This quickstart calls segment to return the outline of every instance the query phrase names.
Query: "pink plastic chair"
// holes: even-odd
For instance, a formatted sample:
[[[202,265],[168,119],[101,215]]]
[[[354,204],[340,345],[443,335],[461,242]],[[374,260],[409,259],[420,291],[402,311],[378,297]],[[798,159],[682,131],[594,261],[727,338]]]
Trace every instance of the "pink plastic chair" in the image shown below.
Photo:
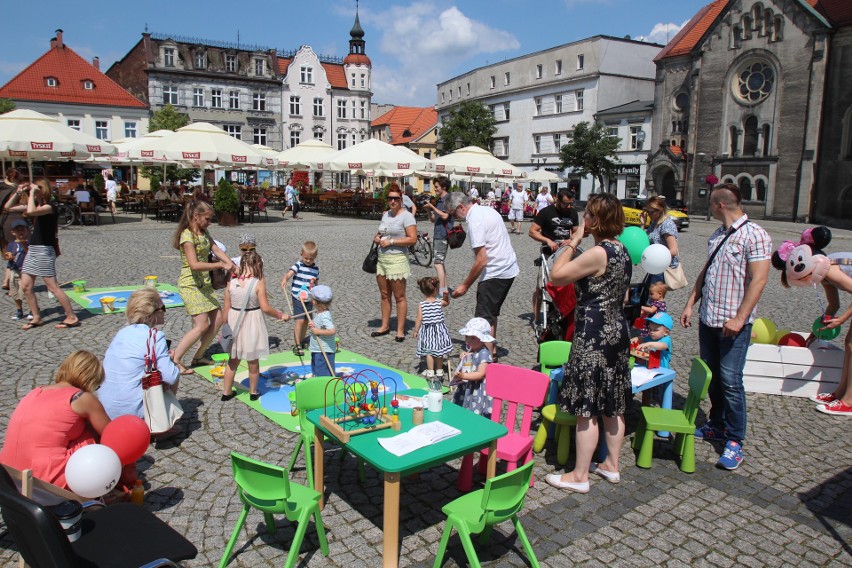
[[[496,422],[501,422],[508,428],[508,434],[497,440],[497,458],[507,462],[506,471],[511,471],[533,459],[533,439],[530,435],[533,409],[543,406],[551,379],[542,373],[528,369],[503,364],[491,363],[486,367],[486,393],[493,398],[491,419]],[[468,454],[463,459],[457,482],[457,490],[464,492],[472,490],[472,473],[473,454]],[[481,474],[485,474],[487,465],[488,449],[480,450],[479,470]],[[503,408],[504,401],[507,405],[504,419]],[[520,413],[520,428],[516,429]],[[534,478],[531,478],[530,486],[534,486]]]

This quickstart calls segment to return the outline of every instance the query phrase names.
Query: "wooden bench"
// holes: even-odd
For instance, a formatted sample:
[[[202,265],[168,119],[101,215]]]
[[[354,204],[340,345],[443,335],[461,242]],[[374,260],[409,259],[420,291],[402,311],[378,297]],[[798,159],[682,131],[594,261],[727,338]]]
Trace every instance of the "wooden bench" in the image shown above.
[[[832,344],[822,342],[821,346],[795,347],[764,344],[753,344],[748,348],[743,380],[746,392],[753,392],[791,396],[808,397],[821,392],[832,392],[840,381],[843,364],[844,350]]]

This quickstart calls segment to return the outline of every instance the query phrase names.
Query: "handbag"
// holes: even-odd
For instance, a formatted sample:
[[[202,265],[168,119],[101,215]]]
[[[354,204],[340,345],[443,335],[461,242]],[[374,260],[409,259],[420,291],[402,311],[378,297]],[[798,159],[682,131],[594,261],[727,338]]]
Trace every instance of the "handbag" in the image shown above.
[[[157,367],[157,361],[155,348],[157,328],[150,328],[146,346],[145,365],[145,371],[142,378],[143,398],[143,406],[145,421],[152,434],[158,434],[169,431],[174,425],[184,412],[172,389],[163,389],[162,376]]]
[[[688,285],[688,281],[683,270],[682,263],[681,261],[676,268],[669,267],[664,270],[664,277],[665,283],[669,291],[677,290],[685,287]]]
[[[378,254],[378,245],[375,243],[373,243],[368,254],[364,260],[362,264],[362,270],[367,273],[372,274],[377,274]]]
[[[455,226],[447,230],[447,240],[449,248],[454,249],[460,248],[464,244],[466,237],[466,233],[461,226]]]

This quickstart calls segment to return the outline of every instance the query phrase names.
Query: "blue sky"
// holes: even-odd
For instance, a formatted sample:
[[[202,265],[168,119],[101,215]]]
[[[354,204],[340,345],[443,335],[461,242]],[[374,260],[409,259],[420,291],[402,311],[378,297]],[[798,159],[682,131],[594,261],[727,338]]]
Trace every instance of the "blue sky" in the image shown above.
[[[446,0],[421,1],[363,0],[360,5],[360,20],[365,31],[366,51],[373,64],[373,102],[407,105],[426,106],[435,104],[435,84],[480,66],[600,34],[620,37],[627,35],[663,44],[709,0]],[[342,56],[348,53],[348,42],[355,11],[355,0],[314,0],[305,2],[257,0],[244,3],[219,0],[183,0],[161,3],[128,4],[98,0],[74,2],[50,0],[7,2],[4,8],[3,48],[0,52],[0,85],[5,83],[47,50],[56,29],[64,29],[64,42],[87,60],[99,55],[103,71],[126,54],[139,39],[147,24],[150,31],[214,40],[241,42],[291,50],[307,43],[318,53]]]

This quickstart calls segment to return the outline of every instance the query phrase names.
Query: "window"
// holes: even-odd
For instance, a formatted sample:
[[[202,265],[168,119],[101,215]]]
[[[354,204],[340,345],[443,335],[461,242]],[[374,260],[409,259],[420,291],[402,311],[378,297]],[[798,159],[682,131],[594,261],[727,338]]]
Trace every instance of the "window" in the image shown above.
[[[491,76],[490,77],[490,89],[494,89],[496,84],[496,79],[494,75],[493,75]]]
[[[300,82],[307,84],[313,84],[313,71],[312,66],[308,65],[302,65],[300,69]]]
[[[452,102],[453,98],[453,91],[451,88],[448,93],[448,98],[449,102]]]
[[[554,98],[554,112],[558,114],[563,112],[563,97],[561,94],[557,94]]]
[[[639,141],[639,134],[642,130],[642,126],[630,126],[630,144],[629,149],[633,150],[640,149]]]
[[[758,119],[754,116],[750,116],[745,120],[744,125],[743,152],[743,156],[751,157],[756,155],[758,148],[757,144],[758,140]]]
[[[337,118],[347,118],[347,109],[345,100],[337,100]]]
[[[356,102],[357,101],[353,100],[351,102],[351,118],[356,118]]]
[[[556,60],[555,65],[555,74],[557,75],[561,75],[562,73],[562,60]]]
[[[554,151],[558,153],[560,150],[562,146],[562,135],[558,133],[553,135],[554,149]]]
[[[253,128],[253,143],[261,145],[267,145],[267,128]]]
[[[194,65],[196,69],[206,69],[206,58],[204,52],[196,52],[194,55]]]
[[[266,104],[266,97],[265,93],[253,93],[253,110],[258,111],[267,111]]]
[[[83,88],[86,90],[93,90],[94,88],[94,84],[93,82],[89,80],[85,80],[84,82],[83,80]]]
[[[360,85],[362,88],[366,87],[366,78],[365,74],[362,73],[360,76]]]
[[[321,141],[324,141],[324,131],[320,128],[315,128],[313,134],[314,139]]]
[[[680,92],[675,96],[674,101],[674,106],[676,110],[680,111],[684,111],[688,110],[689,106],[689,95],[685,92]]]
[[[237,72],[238,68],[236,55],[230,54],[225,54],[225,67],[227,72]]]
[[[80,131],[81,128],[79,119],[67,119],[66,123],[68,127],[74,129],[78,131]]]
[[[534,139],[535,153],[540,155],[541,151],[541,136],[539,135],[534,135]]]
[[[265,73],[265,60],[260,58],[254,58],[254,69],[255,75],[259,76],[263,76]]]
[[[164,85],[163,90],[163,105],[169,105],[167,104],[178,105],[178,94],[177,87],[172,85]]]
[[[607,130],[608,136],[612,138],[620,139],[619,134],[619,130],[617,126],[613,127],[608,127]]]
[[[57,87],[58,85],[58,80],[54,77],[47,77],[46,79],[46,83],[48,87]]]
[[[355,86],[356,81],[356,77],[355,73],[352,73],[351,76],[351,87],[354,88]]]
[[[536,67],[536,79],[541,79],[542,77],[542,71],[543,67],[541,64],[537,64]]]
[[[445,97],[445,93],[443,91],[441,94],[441,102],[443,105],[446,101]]]
[[[301,114],[301,108],[300,97],[295,95],[291,95],[289,101],[289,115],[300,116]]]
[[[351,145],[354,146],[357,142],[356,134],[357,133],[353,132],[351,134]]]
[[[734,79],[732,87],[735,95],[741,103],[754,104],[761,102],[767,98],[772,90],[775,80],[773,69],[765,63],[752,61],[743,66]]]
[[[242,135],[241,132],[241,125],[226,124],[226,125],[222,126],[226,133],[227,133],[234,138],[241,140]]]
[[[504,75],[504,86],[509,86],[510,84],[510,72],[505,72]]]
[[[211,108],[223,108],[222,99],[222,89],[211,89]]]
[[[763,133],[763,141],[762,156],[769,156],[771,147],[770,142],[770,135],[771,129],[769,124],[765,124],[762,129]]]
[[[576,107],[576,111],[580,111],[584,110],[584,90],[579,90],[575,92]]]
[[[127,121],[124,124],[124,138],[137,138],[137,122]]]
[[[300,144],[301,140],[301,132],[298,130],[292,130],[290,133],[290,148],[294,147],[299,144]]]
[[[169,67],[174,67],[175,61],[174,62],[175,50],[172,48],[164,48],[163,53],[163,60],[164,66]]]
[[[313,98],[313,117],[320,117],[324,116],[323,98]]]
[[[541,97],[536,97],[534,98],[535,110],[535,116],[541,116],[542,112],[542,101]]]
[[[460,99],[462,96],[462,87],[460,86],[458,86],[458,98]]]
[[[240,95],[239,91],[235,91],[231,90],[233,91],[229,91],[229,108],[231,109],[238,110],[240,107]]]
[[[337,146],[337,150],[341,150],[346,148],[346,134],[342,132],[338,133]]]
[[[506,121],[510,120],[510,103],[507,102],[503,104],[504,118]]]
[[[193,88],[193,107],[204,107],[204,88]]]
[[[95,135],[97,139],[104,140],[108,140],[109,138],[108,121],[95,121]]]
[[[764,202],[766,199],[766,192],[767,188],[766,183],[763,179],[757,179],[755,183],[755,200],[757,201]]]
[[[468,96],[471,94],[470,83],[467,83],[466,86],[466,95]]]
[[[498,157],[504,158],[508,157],[509,151],[509,138],[498,138],[494,140],[494,155]]]
[[[741,131],[735,126],[731,126],[729,130],[731,146],[730,144],[730,154],[732,157],[738,155],[739,141],[739,135]]]
[[[577,70],[583,70],[584,68],[584,54],[578,54],[577,57]]]
[[[741,197],[743,201],[752,201],[752,185],[751,181],[748,177],[744,177],[739,180],[738,184],[740,191]]]
[[[363,119],[367,119],[366,101],[362,100],[360,104],[360,118]]]

